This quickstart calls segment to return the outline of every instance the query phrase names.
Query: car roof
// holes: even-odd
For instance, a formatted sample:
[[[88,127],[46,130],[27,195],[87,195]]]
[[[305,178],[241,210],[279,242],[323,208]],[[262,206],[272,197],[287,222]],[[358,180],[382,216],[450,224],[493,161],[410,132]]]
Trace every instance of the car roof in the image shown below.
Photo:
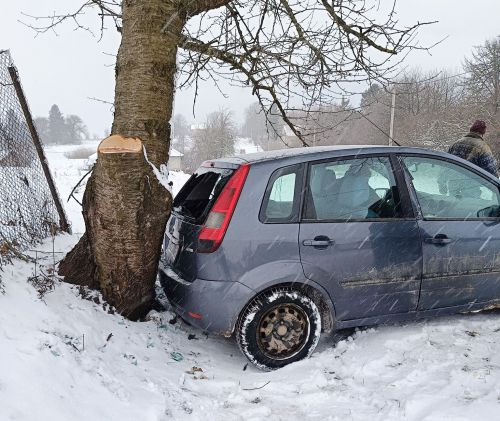
[[[297,158],[303,158],[306,160],[314,160],[327,159],[332,157],[373,154],[382,153],[419,153],[440,156],[449,156],[449,154],[433,150],[423,148],[375,145],[337,145],[333,146],[324,146],[308,147],[292,148],[254,153],[226,158],[220,158],[212,162],[221,162],[237,164],[249,163],[251,164],[270,161],[292,160],[297,161]]]
[[[386,151],[391,148],[387,146],[359,145],[337,145],[333,146],[323,146],[307,147],[291,148],[254,153],[241,156],[239,157],[250,163],[298,157],[307,157],[307,159],[314,159],[317,154],[321,160],[325,155],[330,156],[333,152],[333,155],[345,155],[373,153],[381,151]]]
[[[304,147],[261,152],[207,161],[210,166],[232,168],[237,168],[243,164],[256,164],[270,162],[275,162],[281,165],[289,165],[303,162],[327,159],[346,156],[347,157],[377,154],[397,153],[400,154],[419,154],[444,158],[447,160],[452,160],[470,167],[475,171],[481,173],[489,178],[498,182],[498,178],[481,168],[474,165],[463,159],[445,152],[438,151],[425,148],[415,147],[388,146],[378,145],[336,145],[334,146]]]

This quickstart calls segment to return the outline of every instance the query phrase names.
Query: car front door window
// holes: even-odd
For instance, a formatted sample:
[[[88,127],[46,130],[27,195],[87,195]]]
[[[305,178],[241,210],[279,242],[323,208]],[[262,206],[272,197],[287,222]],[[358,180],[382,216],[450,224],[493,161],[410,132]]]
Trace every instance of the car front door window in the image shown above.
[[[498,187],[492,182],[461,166],[450,162],[426,157],[408,156],[403,158],[403,162],[409,174],[424,218],[429,219],[450,219],[467,220],[493,216],[500,204],[500,196]]]

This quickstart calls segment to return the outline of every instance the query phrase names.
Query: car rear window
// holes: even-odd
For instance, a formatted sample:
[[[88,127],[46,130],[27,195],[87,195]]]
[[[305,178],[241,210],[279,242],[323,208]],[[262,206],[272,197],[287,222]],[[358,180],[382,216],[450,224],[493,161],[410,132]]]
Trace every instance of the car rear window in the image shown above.
[[[282,168],[276,171],[271,175],[264,198],[259,217],[260,221],[264,223],[293,223],[298,221],[298,210],[300,203],[300,186],[303,168],[300,164]]]
[[[199,168],[191,177],[179,192],[174,201],[173,205],[173,209],[176,213],[195,220],[197,222],[203,222],[210,209],[234,171],[230,169],[208,168]]]

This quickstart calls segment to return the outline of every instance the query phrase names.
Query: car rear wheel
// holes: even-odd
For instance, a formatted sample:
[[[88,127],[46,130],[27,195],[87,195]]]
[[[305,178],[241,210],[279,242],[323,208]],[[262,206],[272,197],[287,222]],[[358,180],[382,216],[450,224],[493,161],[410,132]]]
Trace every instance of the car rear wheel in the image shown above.
[[[312,299],[298,291],[281,288],[263,293],[250,302],[245,309],[237,327],[236,338],[241,350],[253,364],[262,369],[269,370],[277,369],[310,356],[318,343],[321,331],[321,316],[318,308]]]

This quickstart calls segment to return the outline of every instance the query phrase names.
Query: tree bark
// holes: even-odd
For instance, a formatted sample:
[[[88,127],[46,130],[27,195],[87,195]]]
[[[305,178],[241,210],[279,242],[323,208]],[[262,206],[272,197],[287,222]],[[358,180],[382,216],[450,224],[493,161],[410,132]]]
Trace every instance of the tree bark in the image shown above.
[[[86,227],[86,233],[77,245],[60,264],[59,272],[68,282],[100,289],[105,300],[125,316],[132,319],[140,318],[148,311],[154,298],[154,286],[164,230],[171,203],[171,196],[158,180],[144,155],[143,148],[150,162],[157,167],[167,163],[170,140],[170,126],[175,86],[177,43],[186,18],[175,11],[174,0],[123,0],[123,19],[122,40],[118,54],[116,68],[115,109],[112,133],[116,135],[104,140],[99,147],[97,162],[84,194],[83,211]]]

